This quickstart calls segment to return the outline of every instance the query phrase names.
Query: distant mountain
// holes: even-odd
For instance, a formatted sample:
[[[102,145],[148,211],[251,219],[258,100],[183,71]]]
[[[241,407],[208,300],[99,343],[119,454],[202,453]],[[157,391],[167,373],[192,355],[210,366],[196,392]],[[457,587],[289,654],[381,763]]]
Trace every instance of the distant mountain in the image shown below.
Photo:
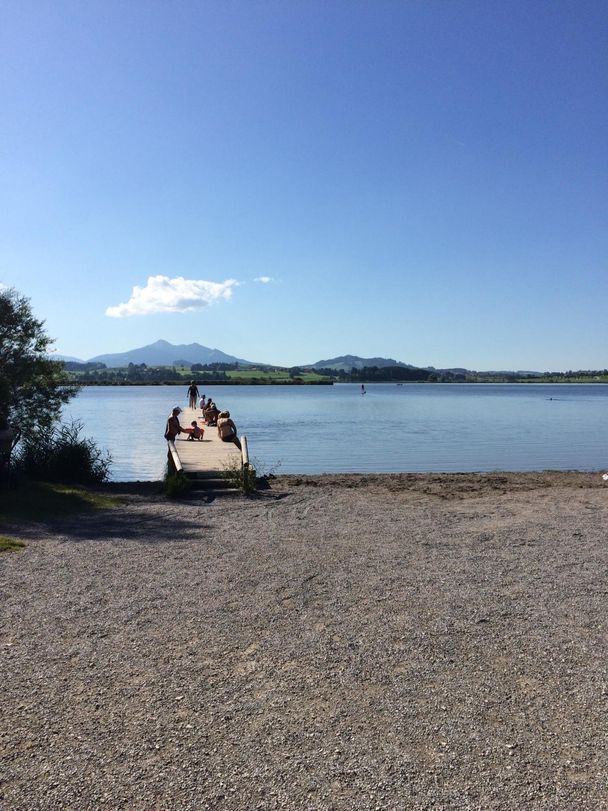
[[[65,362],[84,363],[84,361],[80,359],[75,357],[58,354],[50,354],[49,357],[51,359]]]
[[[213,363],[237,363],[245,365],[253,365],[253,362],[241,359],[223,352],[217,349],[212,349],[196,343],[185,345],[174,345],[164,340],[159,340],[154,343],[143,347],[120,353],[99,355],[89,359],[89,362],[100,362],[111,368],[128,366],[129,363],[138,364],[144,363],[149,366],[165,366],[178,365],[184,361],[189,364],[199,363],[203,365]]]
[[[223,363],[262,367],[267,365],[230,355],[218,349],[206,347],[198,343],[183,345],[174,345],[163,339],[149,345],[120,353],[98,355],[85,361],[74,357],[57,354],[48,355],[54,359],[72,363],[101,363],[110,368],[125,367],[130,363],[151,366],[163,366]],[[463,368],[438,369],[432,366],[418,367],[390,358],[377,357],[365,358],[353,355],[345,355],[325,360],[320,360],[312,364],[300,365],[299,368],[315,370],[325,369],[348,372],[352,369],[398,367],[405,369],[425,371],[440,374],[493,376],[491,375],[514,376],[541,376],[542,372],[522,371],[500,372],[476,372]]]
[[[390,358],[375,357],[371,358],[363,358],[358,356],[346,355],[326,360],[322,360],[302,368],[319,369],[333,369],[337,370],[348,371],[352,368],[361,369],[375,367],[379,368],[397,366],[412,369],[416,367],[395,360]]]

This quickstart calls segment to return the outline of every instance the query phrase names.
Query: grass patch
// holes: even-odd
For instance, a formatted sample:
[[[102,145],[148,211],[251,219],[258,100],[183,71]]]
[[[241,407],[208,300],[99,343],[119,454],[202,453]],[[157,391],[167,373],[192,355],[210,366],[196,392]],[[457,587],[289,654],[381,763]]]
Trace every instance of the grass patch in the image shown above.
[[[79,487],[55,483],[33,482],[24,481],[16,488],[3,489],[0,493],[0,520],[42,521],[72,513],[85,512],[116,507],[122,503],[120,499],[101,495]]]
[[[0,553],[4,552],[17,551],[23,549],[27,545],[23,542],[9,537],[4,536],[0,536]]]

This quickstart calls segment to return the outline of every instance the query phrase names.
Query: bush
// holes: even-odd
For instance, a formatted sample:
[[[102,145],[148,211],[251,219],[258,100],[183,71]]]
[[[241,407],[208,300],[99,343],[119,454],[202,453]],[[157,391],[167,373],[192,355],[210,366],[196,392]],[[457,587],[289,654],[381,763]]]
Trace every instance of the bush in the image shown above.
[[[81,422],[74,420],[69,423],[60,424],[45,432],[32,432],[22,437],[15,461],[15,471],[35,480],[59,482],[70,482],[82,484],[100,483],[107,480],[112,460],[108,452],[102,451],[92,439],[80,437],[83,426]]]
[[[168,469],[164,479],[164,486],[165,492],[168,498],[176,499],[182,497],[190,490],[191,484],[186,478],[181,471],[177,472],[173,470]]]
[[[239,457],[224,464],[223,476],[229,486],[235,489],[239,489],[246,493],[253,493],[257,488],[257,479],[255,467],[250,466],[244,467]]]

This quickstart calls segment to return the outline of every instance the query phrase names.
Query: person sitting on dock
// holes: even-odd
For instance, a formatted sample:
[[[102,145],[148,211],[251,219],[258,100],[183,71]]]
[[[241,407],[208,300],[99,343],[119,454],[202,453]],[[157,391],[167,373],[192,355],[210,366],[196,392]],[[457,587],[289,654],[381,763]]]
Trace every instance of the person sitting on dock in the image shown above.
[[[197,440],[202,441],[203,439],[204,429],[198,426],[196,420],[191,421],[191,429],[184,429],[189,433],[188,440]]]
[[[165,438],[169,441],[175,441],[175,440],[179,433],[187,433],[187,431],[181,427],[178,416],[181,412],[180,408],[176,406],[173,410],[167,421],[167,424],[165,432]]]
[[[235,424],[230,417],[230,411],[224,411],[219,414],[217,421],[218,434],[222,441],[227,442],[231,442],[235,444],[240,451],[241,449],[241,444],[237,435],[237,429]]]
[[[220,413],[218,408],[212,400],[210,399],[204,412],[204,418],[208,425],[212,427],[216,425],[217,419]]]

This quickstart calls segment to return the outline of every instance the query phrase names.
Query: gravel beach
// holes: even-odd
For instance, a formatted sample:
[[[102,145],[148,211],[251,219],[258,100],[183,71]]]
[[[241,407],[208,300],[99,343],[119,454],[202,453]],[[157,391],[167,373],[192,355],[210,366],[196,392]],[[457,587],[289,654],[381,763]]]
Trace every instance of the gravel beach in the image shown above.
[[[55,520],[52,524],[5,527],[1,531],[26,542],[24,551],[0,555],[1,623],[0,811],[117,809],[250,811],[257,809],[608,809],[608,486],[598,473],[279,477],[257,496],[210,499],[201,493],[179,503],[166,500],[155,485],[108,485],[103,492],[123,495],[122,507]]]

